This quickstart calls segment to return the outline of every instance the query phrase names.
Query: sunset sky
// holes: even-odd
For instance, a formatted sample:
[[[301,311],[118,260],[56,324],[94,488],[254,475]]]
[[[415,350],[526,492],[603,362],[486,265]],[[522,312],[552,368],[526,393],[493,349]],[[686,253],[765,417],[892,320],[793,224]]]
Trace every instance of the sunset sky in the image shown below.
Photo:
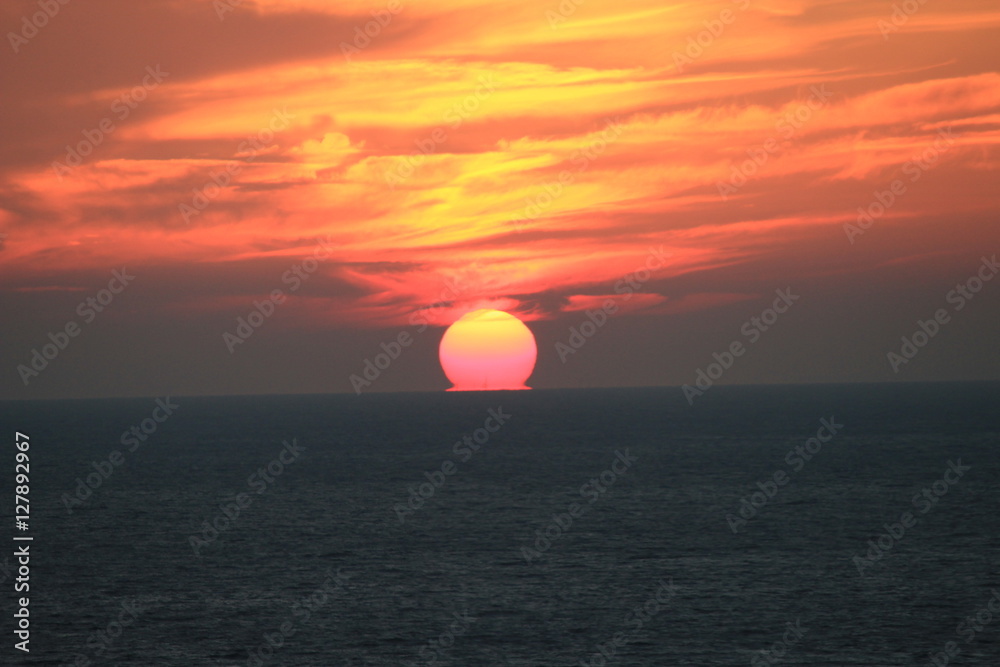
[[[697,373],[738,340],[747,348],[719,382],[740,383],[1000,379],[1000,279],[989,281],[959,309],[949,294],[999,252],[1000,10],[995,0],[912,1],[760,0],[677,2],[580,0],[563,2],[243,0],[72,0],[63,5],[43,17],[36,2],[3,2],[0,56],[0,307],[1,398],[354,391],[349,379],[404,330],[414,339],[366,391],[437,390],[450,386],[436,359],[443,327],[478,307],[504,310],[524,319],[538,340],[536,387],[693,385]],[[911,361],[894,369],[887,357],[941,308],[950,318]],[[555,347],[608,301],[616,309],[579,350],[560,356]],[[17,371],[72,321],[80,330],[36,376]],[[775,290],[789,290],[799,298],[753,341],[742,328],[776,301]],[[116,270],[133,277],[99,312],[79,305],[108,287]],[[268,315],[246,340],[225,339],[257,304]],[[874,214],[859,227],[859,206]]]

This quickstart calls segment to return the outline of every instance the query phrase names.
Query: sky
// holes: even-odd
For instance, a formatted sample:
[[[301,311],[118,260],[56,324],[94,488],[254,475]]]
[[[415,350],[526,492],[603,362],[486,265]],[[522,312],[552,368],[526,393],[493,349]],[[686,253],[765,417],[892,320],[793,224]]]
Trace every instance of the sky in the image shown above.
[[[531,328],[539,347],[531,387],[689,386],[690,400],[702,400],[710,385],[1000,379],[1000,301],[997,166],[1000,155],[1000,9],[994,0],[928,1],[757,0],[680,2],[568,0],[562,2],[242,0],[14,1],[0,6],[0,240],[0,399],[267,393],[434,391],[449,387],[436,352],[446,326],[472,310],[489,307],[515,314]]]

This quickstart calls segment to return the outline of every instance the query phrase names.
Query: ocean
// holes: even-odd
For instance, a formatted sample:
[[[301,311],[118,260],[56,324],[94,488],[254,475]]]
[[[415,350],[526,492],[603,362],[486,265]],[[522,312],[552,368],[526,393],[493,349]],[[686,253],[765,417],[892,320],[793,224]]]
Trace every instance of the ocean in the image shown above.
[[[8,539],[24,535],[0,556],[5,630],[1,664],[164,666],[436,666],[915,665],[1000,665],[1000,383],[903,384],[713,387],[690,406],[679,388],[547,390],[493,392],[120,399],[0,403],[0,417],[13,440],[15,431],[29,436],[31,512],[27,531],[15,530],[12,501],[16,447],[8,445],[2,483]],[[15,649],[15,599],[30,597],[30,654]],[[16,548],[30,544],[30,591],[15,593]]]

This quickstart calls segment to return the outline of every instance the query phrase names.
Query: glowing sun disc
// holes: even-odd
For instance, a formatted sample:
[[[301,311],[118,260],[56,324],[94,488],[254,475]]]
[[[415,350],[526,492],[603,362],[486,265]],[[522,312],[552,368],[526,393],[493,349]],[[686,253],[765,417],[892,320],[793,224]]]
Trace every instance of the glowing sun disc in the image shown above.
[[[534,336],[528,327],[516,317],[505,312],[491,309],[480,309],[466,314],[454,323],[446,330],[439,347],[440,362],[447,377],[454,385],[450,391],[530,389],[525,383],[533,371],[537,356],[537,347]]]

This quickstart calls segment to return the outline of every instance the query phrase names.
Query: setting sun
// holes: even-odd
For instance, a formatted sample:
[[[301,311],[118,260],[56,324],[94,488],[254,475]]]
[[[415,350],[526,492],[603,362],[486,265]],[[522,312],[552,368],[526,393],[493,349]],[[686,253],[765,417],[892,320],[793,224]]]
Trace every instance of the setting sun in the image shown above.
[[[448,328],[442,339],[439,350],[440,362],[445,373],[454,386],[450,391],[476,390],[505,390],[528,389],[525,383],[533,371],[537,355],[537,348],[534,336],[527,326],[516,317],[501,311],[489,309],[480,309],[466,314]]]

